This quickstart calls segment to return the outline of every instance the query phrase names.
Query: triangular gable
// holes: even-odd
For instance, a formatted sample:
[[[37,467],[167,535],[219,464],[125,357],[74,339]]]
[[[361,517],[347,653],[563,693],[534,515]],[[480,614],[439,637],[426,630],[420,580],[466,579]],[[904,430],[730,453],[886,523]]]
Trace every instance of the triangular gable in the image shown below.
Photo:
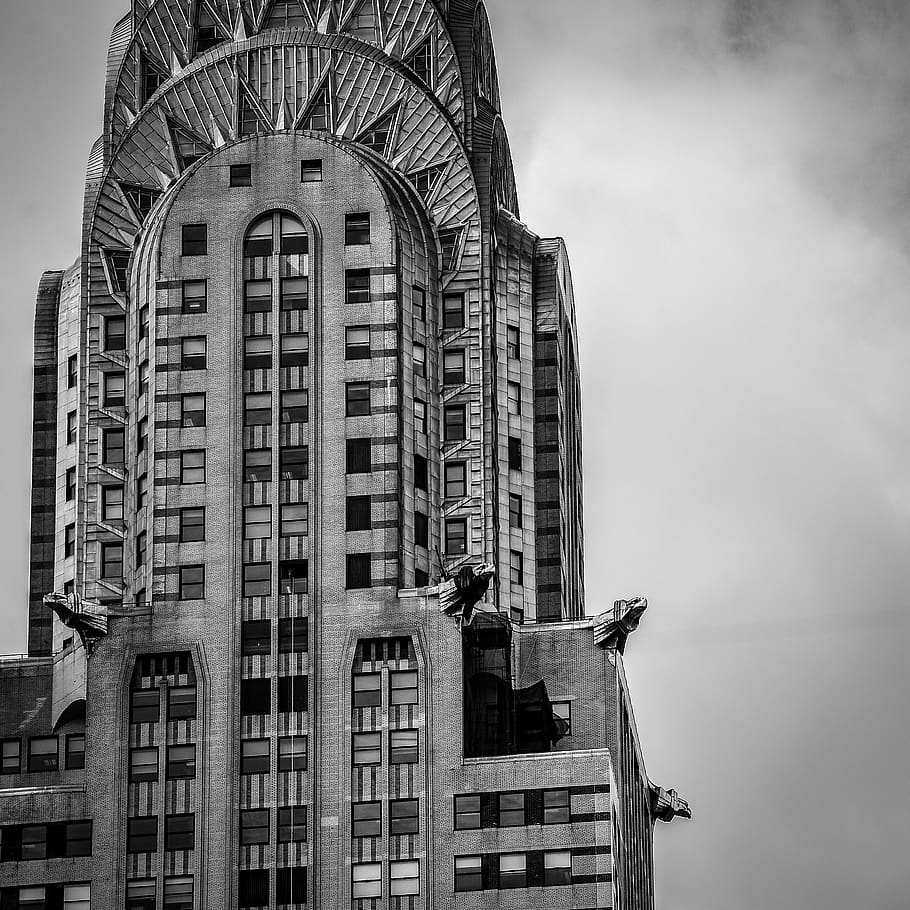
[[[332,131],[332,93],[331,73],[329,73],[314,91],[296,122],[295,128],[300,129],[318,131]]]
[[[246,84],[244,80],[240,78],[239,129],[240,136],[247,136],[262,132],[269,132],[273,129],[269,113],[263,107],[260,99]]]
[[[439,237],[442,256],[442,268],[444,272],[448,272],[453,271],[457,268],[460,257],[462,241],[464,234],[464,227],[443,230],[439,232]]]
[[[213,150],[212,144],[208,138],[201,137],[188,127],[168,117],[167,123],[177,165],[181,171],[185,170],[198,160]]]
[[[170,72],[166,66],[156,61],[147,53],[140,51],[139,60],[139,103],[144,104],[151,98],[164,82],[170,78]]]
[[[407,176],[424,202],[429,203],[440,184],[444,175],[449,167],[449,162],[443,162],[408,174]]]
[[[390,157],[395,144],[402,103],[397,101],[394,105],[359,132],[354,141],[369,148],[378,154],[386,158]]]
[[[424,83],[428,86],[432,84],[432,64],[433,60],[432,45],[432,39],[429,37],[403,58],[403,63]]]

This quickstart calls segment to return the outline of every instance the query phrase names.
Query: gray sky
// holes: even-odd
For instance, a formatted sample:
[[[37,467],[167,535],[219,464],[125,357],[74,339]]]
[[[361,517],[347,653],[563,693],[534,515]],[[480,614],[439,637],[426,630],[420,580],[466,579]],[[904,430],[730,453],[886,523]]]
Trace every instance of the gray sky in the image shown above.
[[[488,0],[525,221],[540,233],[566,236],[575,272],[584,381],[589,609],[595,613],[619,596],[648,595],[652,608],[626,654],[650,775],[691,800],[696,820],[657,831],[658,908],[671,910],[906,910],[910,896],[910,806],[904,772],[910,745],[907,715],[910,554],[910,305],[910,3],[894,0]],[[6,130],[0,150],[0,230],[6,303],[0,354],[7,461],[0,488],[8,519],[0,529],[0,567],[7,582],[0,647],[17,651],[24,643],[32,306],[41,269],[68,265],[78,252],[83,166],[100,126],[106,36],[122,10],[112,1],[5,0],[0,15],[0,114]]]

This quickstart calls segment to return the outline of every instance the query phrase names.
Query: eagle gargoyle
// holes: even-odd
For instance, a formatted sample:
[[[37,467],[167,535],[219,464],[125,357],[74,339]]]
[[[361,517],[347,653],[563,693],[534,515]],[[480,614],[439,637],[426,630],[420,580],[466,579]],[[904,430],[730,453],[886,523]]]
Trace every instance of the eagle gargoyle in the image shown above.
[[[681,798],[675,790],[665,790],[652,782],[651,787],[651,794],[652,814],[657,820],[668,823],[680,818],[688,820],[692,818],[692,812],[687,801]]]
[[[91,656],[96,644],[108,634],[108,613],[107,608],[97,603],[83,600],[78,595],[57,593],[45,595],[43,601],[46,606],[53,610],[64,625],[76,631],[85,647],[88,656]]]
[[[620,653],[624,653],[626,642],[630,634],[638,629],[642,617],[648,607],[647,598],[637,597],[629,601],[624,600],[616,601],[612,612],[605,613],[596,618],[594,624],[595,644],[602,648],[614,646]]]
[[[440,594],[440,610],[448,615],[460,617],[466,625],[470,625],[476,605],[484,599],[496,569],[491,564],[482,564],[478,566],[464,566],[456,576],[445,584]]]

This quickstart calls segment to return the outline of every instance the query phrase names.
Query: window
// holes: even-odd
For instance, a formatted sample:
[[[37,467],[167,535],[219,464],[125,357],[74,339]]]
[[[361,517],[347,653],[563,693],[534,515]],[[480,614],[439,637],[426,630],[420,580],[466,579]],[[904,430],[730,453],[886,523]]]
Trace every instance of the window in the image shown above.
[[[255,740],[246,740],[241,743],[241,774],[261,774],[269,772],[270,758],[270,745],[268,739],[259,739]]]
[[[194,778],[196,774],[196,754],[195,745],[172,745],[167,748],[167,764],[166,773],[168,779],[185,779]]]
[[[129,818],[127,826],[127,853],[132,854],[157,852],[158,817],[154,816]]]
[[[108,408],[121,408],[125,407],[125,374],[121,372],[108,372],[103,374],[103,407]]]
[[[194,850],[195,840],[195,820],[192,814],[168,815],[165,820],[165,851]]]
[[[507,356],[511,359],[520,359],[521,354],[519,328],[512,326],[507,326]]]
[[[309,453],[308,446],[282,448],[280,454],[280,474],[282,480],[307,480],[309,476]]]
[[[197,713],[196,702],[196,686],[173,686],[168,689],[168,707],[167,712],[168,720],[179,720],[195,718]]]
[[[459,499],[467,496],[467,465],[463,462],[453,462],[445,464],[445,487],[444,494],[446,499]]]
[[[207,310],[207,280],[190,280],[182,282],[182,312],[185,314],[194,314],[205,313]]]
[[[376,765],[381,764],[381,732],[368,732],[366,733],[354,733],[353,738],[353,766]]]
[[[524,582],[523,563],[523,555],[521,551],[511,551],[510,568],[510,581],[513,586],[523,586]]]
[[[241,679],[240,696],[240,712],[242,716],[264,715],[271,712],[271,682],[269,678]]]
[[[77,411],[70,411],[67,416],[66,440],[67,444],[72,444],[76,441],[77,425]],[[123,431],[116,431],[122,434]]]
[[[371,274],[369,269],[346,269],[345,274],[345,303],[350,304],[360,304],[371,303],[371,290],[370,286]]]
[[[521,852],[511,854],[500,854],[499,859],[499,885],[500,889],[527,887],[527,856]]]
[[[281,349],[280,366],[285,367],[292,367],[296,366],[304,367],[309,365],[309,337],[307,333],[284,335],[281,339]]]
[[[481,828],[481,798],[479,794],[459,795],[454,797],[455,830],[477,830]]]
[[[130,780],[136,782],[158,780],[158,763],[159,757],[157,748],[131,749],[130,758]]]
[[[465,328],[465,299],[464,294],[445,294],[443,300],[443,328],[448,330]]]
[[[452,556],[461,556],[467,554],[467,519],[459,518],[446,520],[445,526],[446,536],[446,554]]]
[[[467,892],[483,890],[482,859],[480,855],[455,857],[455,892]]]
[[[568,789],[543,791],[543,824],[562,824],[571,822],[570,794]]]
[[[279,566],[279,590],[282,595],[295,595],[308,593],[308,560],[303,559],[295,560],[282,560]]]
[[[270,392],[263,393],[250,393],[245,395],[245,412],[244,417],[245,425],[250,426],[270,425],[272,421],[272,397]]]
[[[444,442],[451,442],[466,440],[466,410],[464,405],[453,405],[444,407]]]
[[[500,793],[498,797],[498,823],[500,827],[514,827],[526,825],[525,793],[520,792]]]
[[[382,833],[382,802],[364,802],[362,803],[354,803],[352,807],[352,837],[380,837]]]
[[[298,255],[308,254],[308,236],[303,225],[295,216],[285,213],[280,213],[280,252],[281,256]]]
[[[143,531],[136,536],[136,567],[139,568],[143,567],[146,563],[147,555],[147,533]]]
[[[197,542],[205,540],[205,509],[200,507],[195,507],[191,508],[185,508],[180,510],[180,542]]]
[[[241,639],[242,654],[246,656],[271,654],[271,620],[254,620],[242,622]]]
[[[16,774],[20,773],[21,767],[21,741],[18,739],[7,739],[2,741],[2,745],[0,745],[0,773],[5,774]]]
[[[348,496],[346,500],[346,531],[351,531],[371,530],[371,496]]]
[[[350,382],[346,384],[346,414],[348,417],[357,416],[367,416],[371,414],[370,388],[369,382]]]
[[[268,809],[262,810],[245,810],[240,812],[240,839],[241,845],[266,844],[270,843],[270,813]]]
[[[392,705],[409,705],[418,703],[418,675],[416,671],[393,671],[390,675],[390,700]]]
[[[410,764],[418,762],[418,730],[394,730],[389,733],[390,745],[390,763],[395,764]]]
[[[182,256],[202,256],[207,255],[207,224],[187,224],[182,226]]]
[[[307,769],[308,759],[308,742],[306,736],[288,736],[279,739],[278,771],[302,771]]]
[[[414,834],[418,833],[419,827],[418,807],[419,803],[417,799],[391,800],[390,807],[390,834],[395,835]]]
[[[428,550],[429,544],[429,529],[428,516],[424,513],[417,511],[414,517],[415,539],[415,545]]]
[[[285,424],[294,423],[307,423],[309,418],[309,404],[308,389],[280,392],[281,422]]]
[[[354,474],[371,473],[372,469],[371,455],[372,441],[368,438],[359,438],[355,439],[348,439],[346,445],[346,474]]]
[[[206,482],[206,454],[204,450],[188,450],[182,452],[180,457],[181,483],[185,485],[194,484],[202,484]]]
[[[18,890],[18,897],[17,910],[22,907],[22,910],[46,910],[47,907],[48,889],[43,886],[37,886],[35,887],[23,887]]]
[[[148,495],[148,475],[143,473],[137,480],[137,510],[142,510],[146,504]]]
[[[571,702],[567,701],[554,701],[552,705],[554,716],[558,721],[562,721],[565,731],[563,735],[567,736],[571,735]]]
[[[414,407],[415,431],[421,435],[427,435],[427,415],[426,402],[415,398]]]
[[[158,723],[160,715],[160,691],[157,687],[152,689],[136,689],[131,692],[131,710],[130,717],[131,723]]]
[[[283,277],[280,282],[280,306],[283,311],[291,311],[295,310],[302,311],[308,309],[308,296],[309,280],[307,276]]]
[[[306,806],[299,805],[279,808],[278,813],[278,843],[286,843],[305,842],[307,838],[307,811]]]
[[[116,581],[122,579],[123,575],[123,545],[118,543],[103,543],[101,547],[101,578]]]
[[[508,461],[509,469],[520,472],[522,471],[522,446],[521,439],[516,437],[510,437],[508,440]]]
[[[270,449],[262,449],[260,450],[248,450],[244,452],[244,482],[248,483],[261,482],[267,482],[271,481],[272,465],[272,453]]]
[[[195,393],[182,395],[181,400],[181,424],[183,428],[196,427],[202,427],[206,426],[206,399],[204,393]]]
[[[244,338],[244,369],[270,369],[272,365],[272,339],[270,335],[257,335]]]
[[[66,823],[65,828],[65,839],[64,852],[67,857],[86,857],[92,855],[92,821],[78,821]]]
[[[76,387],[78,380],[78,354],[73,354],[68,357],[67,366],[67,388],[71,389]]]
[[[29,825],[20,828],[21,848],[21,858],[26,861],[47,858],[47,827],[43,825]]]
[[[181,566],[179,570],[179,600],[199,600],[204,599],[205,573],[204,565],[193,565],[191,566]]]
[[[509,497],[509,509],[510,527],[518,529],[522,528],[523,522],[523,501],[522,496],[510,492]]]
[[[254,279],[245,281],[244,290],[244,307],[246,313],[267,312],[272,311],[272,279]]]
[[[139,364],[138,375],[138,393],[140,398],[148,394],[149,386],[149,364],[146,359]],[[147,430],[147,418],[142,418],[145,422]],[[139,451],[144,451],[144,448],[140,448]]]
[[[320,182],[323,178],[323,163],[321,159],[310,159],[301,161],[301,182],[305,183],[310,182]]]
[[[308,625],[306,616],[279,619],[278,628],[278,645],[279,653],[305,653],[308,649]]]
[[[572,885],[572,858],[571,851],[547,851],[543,853],[544,885],[549,886]]]
[[[422,321],[426,322],[426,291],[422,288],[418,286],[414,286],[412,290],[412,306],[415,317]]]
[[[181,342],[181,369],[186,371],[193,370],[205,370],[207,366],[206,340],[205,336],[196,336],[192,337],[183,338]]]
[[[308,711],[308,677],[304,675],[284,676],[278,678],[278,712],[283,713],[296,713]]]
[[[462,385],[465,381],[465,353],[463,350],[445,351],[444,358],[444,365],[443,382],[447,385]]]
[[[278,905],[305,903],[307,890],[307,866],[278,868],[276,874],[277,879],[276,888],[277,901]]]
[[[183,876],[179,877],[168,877],[164,879],[164,900],[163,904],[164,910],[193,910],[194,902],[193,880],[192,876]]]
[[[122,316],[110,316],[105,318],[104,323],[104,351],[124,351],[126,348],[126,319]]]
[[[427,458],[419,454],[414,454],[414,484],[416,489],[426,492],[428,489],[428,465]]]
[[[508,413],[513,416],[518,416],[522,413],[521,400],[521,388],[520,384],[512,382],[508,382],[507,387],[507,401]]]
[[[138,336],[140,341],[148,338],[149,332],[150,312],[148,306],[143,306],[139,311],[139,321]]]
[[[64,534],[64,558],[70,558],[75,555],[76,535],[76,528],[75,524],[70,524],[65,527]]]
[[[243,574],[243,597],[266,596],[271,596],[271,562],[264,563],[253,563],[244,565]]]
[[[250,187],[252,184],[252,168],[250,164],[240,164],[230,166],[230,186],[234,188],[243,187]]]
[[[71,467],[66,469],[65,476],[65,493],[66,501],[70,502],[75,499],[76,489],[76,467]]]
[[[272,518],[271,505],[246,507],[244,511],[244,540],[255,540],[270,539],[272,531]]]
[[[307,536],[309,527],[308,516],[308,503],[281,505],[280,516],[280,533],[282,537],[294,537]]]
[[[412,346],[413,367],[415,378],[426,378],[426,349],[424,345],[416,343]]]
[[[392,896],[418,895],[420,890],[420,865],[418,860],[400,860],[390,862],[390,892]]]
[[[367,245],[371,243],[370,228],[370,213],[357,213],[345,215],[345,245],[349,246],[356,245]]]
[[[371,554],[348,554],[346,562],[346,586],[348,590],[372,588],[371,567]]]
[[[101,516],[103,521],[123,521],[123,487],[118,486],[116,487],[101,487]]]
[[[360,708],[378,707],[382,704],[381,681],[381,673],[362,673],[353,675],[353,707]]]
[[[352,898],[356,900],[368,898],[379,898],[382,894],[382,883],[381,879],[382,863],[361,863],[352,865]]]
[[[157,905],[156,898],[156,885],[153,879],[142,879],[140,880],[131,880],[127,882],[126,910],[156,910]]]
[[[346,327],[345,350],[345,360],[363,360],[371,358],[370,335],[370,330],[369,326]]]

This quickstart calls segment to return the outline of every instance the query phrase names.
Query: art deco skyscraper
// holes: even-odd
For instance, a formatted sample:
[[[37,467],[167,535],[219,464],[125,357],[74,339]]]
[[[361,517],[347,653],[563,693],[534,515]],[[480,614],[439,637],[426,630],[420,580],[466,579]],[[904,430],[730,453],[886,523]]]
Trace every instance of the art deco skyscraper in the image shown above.
[[[597,621],[585,619],[579,374],[572,283],[564,244],[536,235],[521,222],[487,15],[478,0],[139,0],[114,31],[109,58],[104,127],[88,167],[82,257],[70,271],[45,275],[38,301],[29,659],[0,663],[0,680],[11,697],[1,716],[2,905],[108,908],[346,907],[406,910],[476,907],[650,908],[652,823],[687,810],[644,776],[622,673],[621,653],[644,605],[621,602]],[[54,864],[55,853],[92,856],[90,863]]]

